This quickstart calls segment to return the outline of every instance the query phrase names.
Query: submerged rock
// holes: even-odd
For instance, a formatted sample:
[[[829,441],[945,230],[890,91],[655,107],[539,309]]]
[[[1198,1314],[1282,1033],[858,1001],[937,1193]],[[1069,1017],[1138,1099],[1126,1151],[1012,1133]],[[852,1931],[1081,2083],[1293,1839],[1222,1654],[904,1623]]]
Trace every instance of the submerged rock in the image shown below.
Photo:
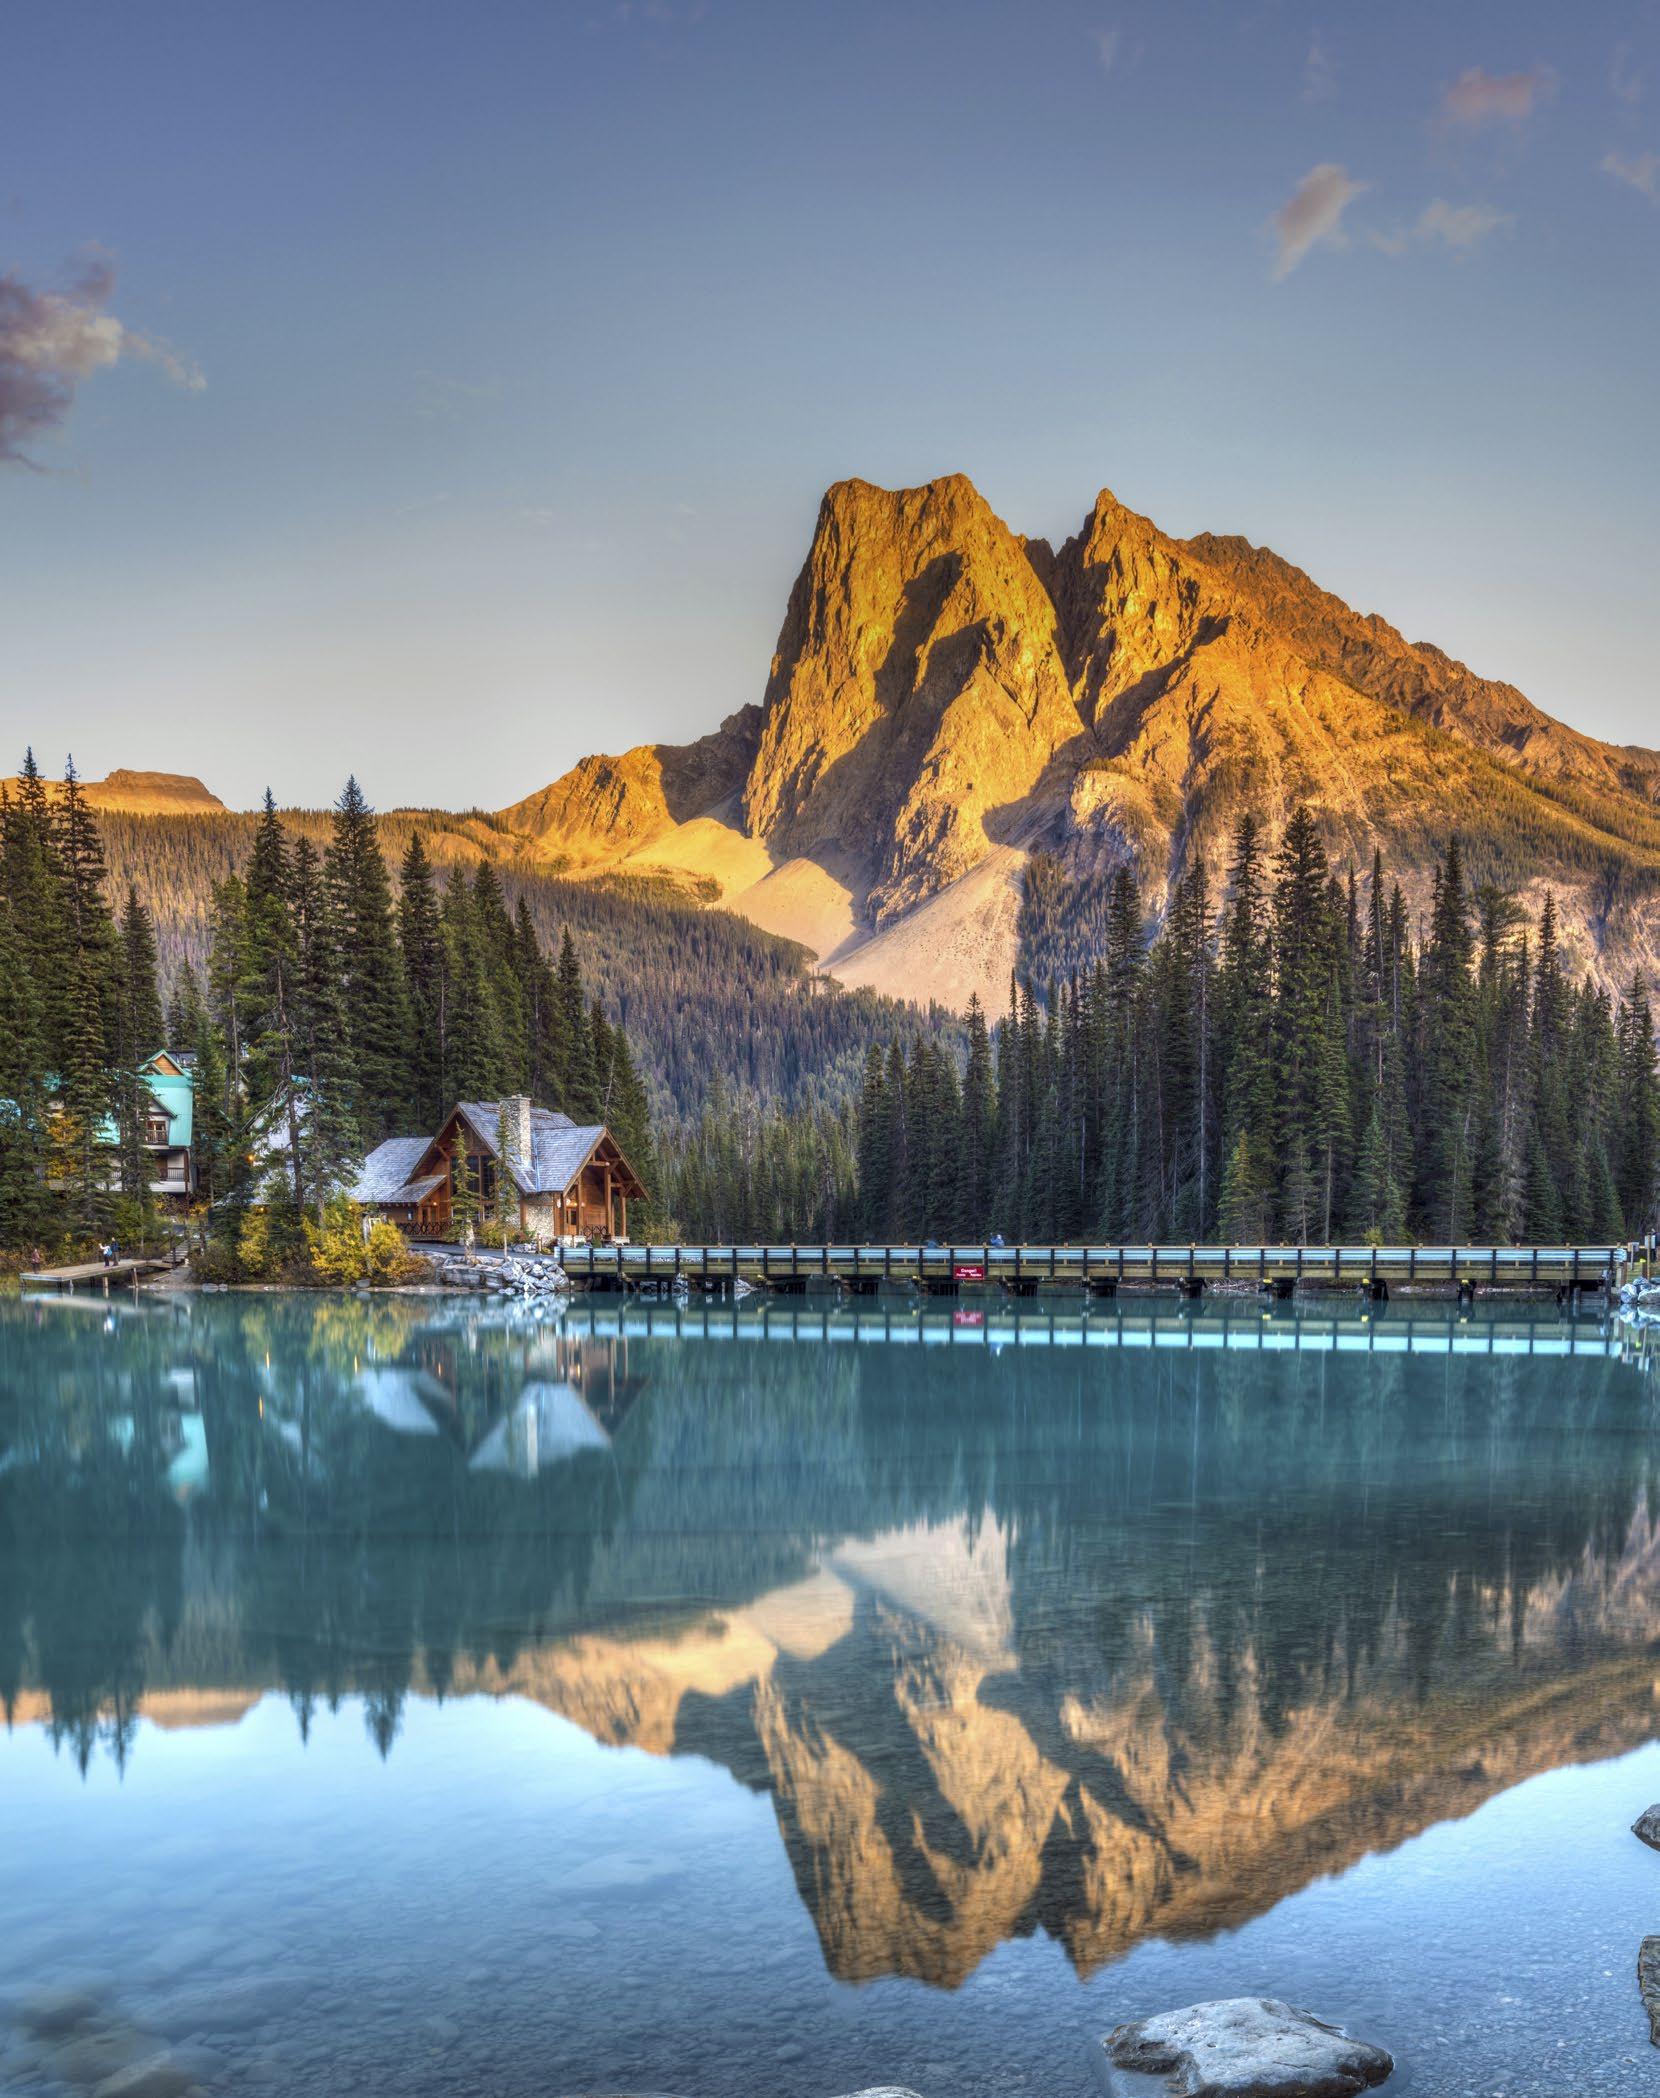
[[[1632,1833],[1650,1847],[1660,1850],[1660,1803],[1647,1808],[1632,1826]]]
[[[1640,1995],[1649,2018],[1651,2043],[1660,2048],[1660,1935],[1644,1937],[1639,1950],[1637,1968]]]
[[[92,2098],[181,2098],[194,2088],[194,2079],[186,2068],[163,2048],[114,2073],[96,2086]]]
[[[23,2030],[38,2038],[55,2038],[79,2031],[99,2018],[100,2007],[95,1999],[85,1992],[72,1990],[41,1990],[25,1996],[16,2006],[15,2017]]]
[[[1347,2098],[1382,2083],[1393,2071],[1393,2059],[1386,2051],[1353,2038],[1311,2014],[1274,1999],[1243,1997],[1205,2002],[1119,2026],[1102,2043],[1111,2066],[1130,2074],[1165,2078],[1162,2088],[1172,2098]]]

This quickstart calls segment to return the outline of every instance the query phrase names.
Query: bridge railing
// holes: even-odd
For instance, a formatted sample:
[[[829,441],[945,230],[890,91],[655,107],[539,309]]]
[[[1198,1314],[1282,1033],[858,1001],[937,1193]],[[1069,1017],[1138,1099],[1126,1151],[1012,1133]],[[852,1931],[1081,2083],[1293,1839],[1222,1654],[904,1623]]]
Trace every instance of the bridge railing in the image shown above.
[[[1087,1282],[1208,1280],[1431,1280],[1500,1283],[1593,1283],[1615,1273],[1625,1249],[1613,1246],[1349,1246],[1128,1244],[1124,1245],[856,1244],[845,1242],[812,1245],[738,1241],[688,1246],[625,1245],[567,1250],[561,1259],[572,1275],[646,1281],[685,1275],[707,1279],[829,1278],[1017,1281],[1075,1278]]]

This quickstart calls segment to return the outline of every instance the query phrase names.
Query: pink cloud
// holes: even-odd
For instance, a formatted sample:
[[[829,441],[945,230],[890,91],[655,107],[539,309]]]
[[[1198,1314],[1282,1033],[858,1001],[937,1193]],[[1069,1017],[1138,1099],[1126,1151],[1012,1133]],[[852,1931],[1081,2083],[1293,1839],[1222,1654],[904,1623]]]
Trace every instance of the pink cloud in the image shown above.
[[[1279,246],[1273,275],[1276,281],[1285,279],[1315,244],[1346,245],[1341,222],[1348,204],[1371,185],[1352,180],[1344,166],[1326,162],[1311,169],[1270,222]]]
[[[0,274],[0,464],[33,465],[25,446],[65,422],[81,381],[127,358],[157,364],[174,382],[196,391],[205,383],[199,373],[168,347],[128,327],[107,310],[116,283],[113,262],[102,253],[90,253],[61,290],[35,290],[12,273]]]
[[[1555,92],[1556,76],[1550,68],[1538,64],[1526,70],[1497,76],[1477,67],[1468,69],[1443,92],[1440,115],[1445,123],[1475,129],[1497,122],[1520,123]]]

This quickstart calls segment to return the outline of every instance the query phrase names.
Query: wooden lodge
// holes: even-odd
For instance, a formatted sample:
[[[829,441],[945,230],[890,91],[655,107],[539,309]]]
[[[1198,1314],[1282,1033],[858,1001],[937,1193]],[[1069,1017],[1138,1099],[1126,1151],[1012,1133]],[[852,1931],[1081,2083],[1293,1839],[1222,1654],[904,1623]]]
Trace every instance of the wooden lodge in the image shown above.
[[[498,1101],[458,1102],[433,1136],[393,1137],[372,1151],[352,1192],[355,1201],[416,1237],[450,1238],[456,1234],[456,1198],[464,1176],[480,1226],[500,1218],[501,1173],[510,1175],[520,1237],[542,1243],[578,1236],[601,1244],[628,1239],[628,1201],[641,1201],[647,1192],[604,1124],[582,1125],[521,1095]]]

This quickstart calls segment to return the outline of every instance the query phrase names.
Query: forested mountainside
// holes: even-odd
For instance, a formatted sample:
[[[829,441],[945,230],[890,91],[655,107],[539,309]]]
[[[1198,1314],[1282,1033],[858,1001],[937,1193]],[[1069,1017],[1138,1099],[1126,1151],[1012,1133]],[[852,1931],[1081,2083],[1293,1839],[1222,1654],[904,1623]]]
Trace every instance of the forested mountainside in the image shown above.
[[[553,952],[569,929],[585,981],[629,1032],[659,1115],[696,1112],[716,1079],[735,1089],[802,1106],[841,1100],[854,1088],[869,1044],[916,1025],[918,1016],[868,992],[851,992],[811,972],[803,949],[658,879],[635,874],[587,883],[507,863],[499,869],[509,911],[523,898],[542,942]],[[251,814],[137,815],[108,810],[99,817],[115,897],[131,882],[154,919],[165,987],[186,961],[200,972],[206,963],[213,887],[247,864],[259,819]],[[383,850],[394,869],[418,830],[444,875],[495,857],[486,818],[404,810],[376,819]],[[284,811],[284,828],[324,848],[333,822],[329,811]]]
[[[567,872],[660,868],[706,884],[755,922],[802,939],[842,981],[1002,1012],[1012,973],[1096,960],[1113,873],[1129,866],[1155,919],[1195,864],[1219,876],[1238,816],[1250,811],[1276,836],[1299,804],[1310,811],[1333,865],[1364,870],[1377,847],[1400,877],[1410,916],[1425,917],[1446,836],[1459,832],[1471,881],[1511,889],[1534,917],[1554,890],[1567,962],[1614,993],[1660,961],[1660,753],[1602,743],[1549,717],[1521,694],[1345,605],[1279,556],[1234,537],[1172,538],[1103,491],[1081,529],[1059,549],[1014,534],[962,475],[901,491],[844,481],[826,493],[761,697],[697,743],[590,758],[497,819],[517,848]],[[1020,920],[1034,855],[1045,856],[1044,897],[1069,923],[1064,955]]]

